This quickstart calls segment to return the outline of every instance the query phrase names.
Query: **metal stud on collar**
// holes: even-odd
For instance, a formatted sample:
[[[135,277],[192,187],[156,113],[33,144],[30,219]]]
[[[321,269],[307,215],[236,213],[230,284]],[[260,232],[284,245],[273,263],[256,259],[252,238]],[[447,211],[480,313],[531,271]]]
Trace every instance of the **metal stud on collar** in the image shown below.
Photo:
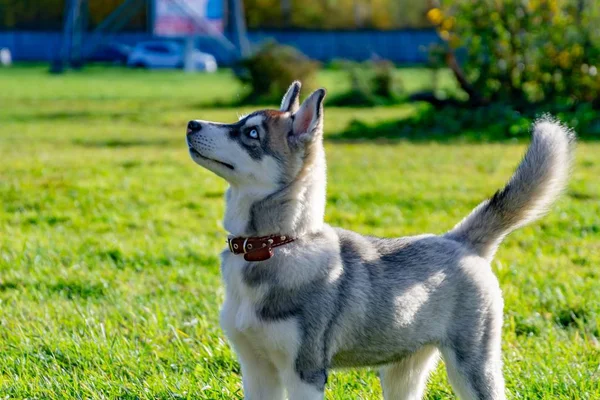
[[[244,254],[244,260],[253,262],[266,260],[272,257],[274,253],[272,248],[284,245],[295,240],[294,238],[284,235],[276,236],[274,235],[270,237],[230,237],[228,240],[230,251],[235,254]]]

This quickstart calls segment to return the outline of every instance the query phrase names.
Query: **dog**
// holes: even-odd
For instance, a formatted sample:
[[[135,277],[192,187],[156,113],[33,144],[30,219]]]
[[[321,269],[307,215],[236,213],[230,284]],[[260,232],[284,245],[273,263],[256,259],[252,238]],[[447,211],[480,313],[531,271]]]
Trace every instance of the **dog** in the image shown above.
[[[575,140],[574,133],[547,116],[534,123],[532,143],[508,184],[482,203],[450,231],[442,235],[429,234],[391,239],[364,236],[323,223],[326,198],[326,163],[323,143],[324,89],[316,90],[299,105],[300,82],[294,82],[282,99],[280,109],[256,111],[229,125],[194,119],[188,123],[186,139],[192,161],[225,179],[230,185],[226,193],[225,229],[229,232],[228,246],[221,255],[221,270],[226,292],[220,316],[221,325],[240,360],[245,399],[259,400],[297,400],[323,399],[329,370],[334,368],[379,367],[384,399],[421,399],[429,376],[441,353],[454,392],[462,399],[505,399],[501,357],[502,293],[490,263],[502,239],[512,231],[542,216],[567,184]]]

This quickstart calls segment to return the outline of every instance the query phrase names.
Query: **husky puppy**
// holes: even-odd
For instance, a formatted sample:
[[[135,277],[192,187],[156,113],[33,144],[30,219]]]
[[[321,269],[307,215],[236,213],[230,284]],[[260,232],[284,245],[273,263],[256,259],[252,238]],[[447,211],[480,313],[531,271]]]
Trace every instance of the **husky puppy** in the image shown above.
[[[226,195],[225,229],[231,234],[228,248],[221,254],[221,268],[226,291],[220,322],[240,361],[245,399],[259,400],[297,400],[323,399],[329,369],[338,368],[378,366],[385,399],[421,399],[429,375],[441,352],[453,388],[461,399],[505,399],[501,351],[503,300],[499,284],[489,265],[502,239],[512,231],[541,216],[565,187],[571,162],[574,134],[548,118],[535,122],[531,145],[507,186],[483,202],[451,230],[443,235],[429,234],[391,239],[369,237],[325,224],[326,168],[323,140],[324,89],[316,90],[299,106],[300,82],[294,82],[283,98],[280,109],[257,111],[231,124],[194,120],[188,123],[187,142],[192,160],[226,180],[230,185]],[[268,248],[253,253],[246,243],[253,243]]]

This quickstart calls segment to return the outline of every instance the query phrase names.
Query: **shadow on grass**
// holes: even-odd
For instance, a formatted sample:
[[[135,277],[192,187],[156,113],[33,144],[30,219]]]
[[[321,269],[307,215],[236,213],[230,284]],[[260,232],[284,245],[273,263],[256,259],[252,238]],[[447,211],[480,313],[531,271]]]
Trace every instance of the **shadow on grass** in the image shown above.
[[[453,144],[458,142],[477,143],[481,143],[500,142],[509,140],[516,141],[527,141],[525,137],[518,138],[507,134],[503,135],[493,134],[485,130],[465,130],[461,132],[450,132],[443,127],[432,127],[428,126],[420,127],[407,125],[406,120],[390,121],[385,122],[374,125],[369,125],[357,120],[353,120],[345,130],[336,134],[329,135],[326,139],[331,143],[375,142],[384,144],[402,141],[408,141],[418,143],[429,143],[431,142]]]
[[[257,98],[245,95],[235,99],[221,99],[221,98],[211,101],[197,102],[189,104],[189,107],[193,109],[223,109],[240,108],[255,107],[258,109],[279,109],[279,105],[281,101],[281,97],[278,98],[274,97],[261,97]]]
[[[15,115],[10,116],[10,119],[17,122],[50,122],[73,121],[101,119],[116,120],[132,118],[139,114],[139,112],[103,112],[95,110],[96,111],[63,111]]]
[[[541,117],[552,116],[551,118],[574,130],[580,140],[600,140],[600,114],[588,104],[582,104],[567,110],[558,108],[542,107],[521,112],[505,105],[495,105],[477,108],[461,107],[434,107],[425,103],[416,104],[417,111],[407,118],[382,122],[374,125],[370,125],[358,120],[351,121],[347,128],[341,132],[326,137],[331,142],[376,141],[389,142],[407,140],[413,142],[432,142],[445,143],[464,142],[481,143],[513,141],[529,141],[532,124]]]
[[[600,199],[600,195],[588,193],[572,190],[567,193],[568,196],[574,199],[581,201],[595,201]]]
[[[150,268],[169,268],[181,265],[191,265],[189,264],[201,265],[210,270],[214,268],[214,272],[218,271],[219,260],[217,256],[201,254],[194,250],[187,248],[178,253],[173,253],[165,252],[159,255],[138,252],[133,254],[125,253],[117,248],[105,248],[96,250],[96,254],[100,261],[106,262],[119,270],[130,269],[140,272]]]
[[[53,283],[41,282],[28,282],[16,280],[0,282],[0,292],[5,292],[10,290],[42,292],[51,295],[55,294],[70,300],[77,299],[94,299],[104,297],[106,293],[104,285],[89,282],[71,281],[61,280]]]
[[[80,139],[75,139],[71,142],[76,145],[91,148],[117,148],[140,147],[161,147],[169,145],[181,144],[181,140],[155,139],[129,139],[111,138],[109,139],[100,140]]]

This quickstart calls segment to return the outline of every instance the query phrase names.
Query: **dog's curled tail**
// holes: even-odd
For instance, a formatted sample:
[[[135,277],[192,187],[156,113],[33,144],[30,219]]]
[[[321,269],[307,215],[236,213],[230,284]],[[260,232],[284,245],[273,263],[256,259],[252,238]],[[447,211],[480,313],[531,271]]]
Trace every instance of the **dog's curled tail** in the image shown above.
[[[514,230],[542,216],[559,195],[566,185],[572,161],[576,134],[549,117],[544,117],[536,122],[533,128],[533,136],[531,144],[516,171],[505,187],[494,194],[492,198],[483,202],[449,232],[445,236],[468,245],[482,257],[491,260],[504,237]]]

